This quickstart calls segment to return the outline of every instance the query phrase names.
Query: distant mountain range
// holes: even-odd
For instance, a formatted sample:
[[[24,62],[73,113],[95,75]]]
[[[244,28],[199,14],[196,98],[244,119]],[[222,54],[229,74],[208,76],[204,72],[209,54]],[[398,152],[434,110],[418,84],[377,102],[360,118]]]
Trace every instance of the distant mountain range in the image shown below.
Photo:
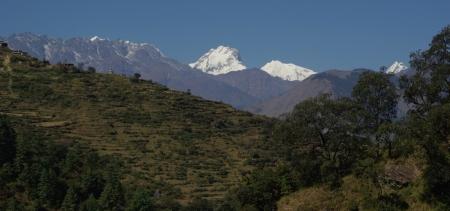
[[[299,83],[299,81],[287,81],[277,77],[274,77],[263,71],[256,68],[240,71],[236,71],[230,72],[226,74],[217,75],[217,78],[222,81],[258,99],[260,101],[264,101],[280,95],[286,92]]]
[[[208,52],[203,55],[195,62],[189,65],[193,68],[198,69],[206,73],[216,75],[226,74],[232,72],[245,70],[248,68],[243,63],[240,55],[238,50],[234,48],[220,45],[219,47],[210,49]],[[293,81],[301,81],[310,76],[311,75],[317,73],[312,70],[289,63],[284,63],[277,60],[273,60],[259,68],[273,77],[278,77],[284,80]]]
[[[131,75],[134,73],[140,73],[144,79],[152,80],[176,90],[185,91],[190,90],[192,94],[197,95],[212,100],[225,102],[239,108],[258,102],[257,99],[217,79],[212,75],[193,69],[186,65],[167,57],[157,48],[151,44],[143,43],[137,43],[121,40],[114,40],[104,39],[97,36],[90,38],[81,38],[59,39],[51,38],[44,35],[38,35],[30,33],[19,33],[1,39],[7,41],[11,48],[23,50],[37,58],[46,59],[53,63],[64,62],[78,64],[82,63],[86,66],[91,66],[96,68],[100,72],[113,72],[117,74],[122,74]]]
[[[7,41],[11,48],[25,51],[35,57],[48,60],[53,63],[66,62],[86,67],[90,66],[94,67],[100,72],[130,75],[140,73],[143,79],[152,80],[175,90],[186,91],[210,100],[221,101],[232,105],[237,108],[244,109],[256,113],[272,116],[277,116],[290,111],[298,103],[310,97],[314,97],[321,93],[331,93],[335,96],[346,96],[350,95],[352,87],[356,84],[359,74],[368,69],[360,69],[352,71],[334,70],[318,73],[310,69],[289,63],[273,60],[263,65],[259,68],[248,68],[242,60],[238,50],[232,47],[222,46],[211,49],[194,62],[188,65],[179,62],[166,56],[155,46],[147,43],[139,43],[123,40],[111,40],[95,36],[91,38],[80,38],[60,39],[29,33],[18,33],[0,39]],[[394,62],[385,72],[398,75],[409,70],[402,62]]]
[[[331,94],[335,97],[339,97],[350,96],[353,87],[357,82],[360,74],[365,71],[371,71],[367,69],[357,69],[352,71],[332,70],[316,74],[300,82],[290,89],[281,95],[272,98],[259,104],[253,106],[247,109],[255,113],[263,114],[271,116],[278,116],[284,113],[290,112],[296,104],[308,98],[317,96],[321,94],[327,93]]]

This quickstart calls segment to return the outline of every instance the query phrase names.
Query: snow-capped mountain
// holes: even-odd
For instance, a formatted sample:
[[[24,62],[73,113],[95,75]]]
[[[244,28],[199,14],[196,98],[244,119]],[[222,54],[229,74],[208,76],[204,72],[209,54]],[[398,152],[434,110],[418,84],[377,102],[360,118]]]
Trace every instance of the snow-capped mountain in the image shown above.
[[[216,48],[211,49],[199,58],[196,62],[189,64],[192,68],[201,70],[206,73],[210,74],[215,75],[225,74],[229,72],[243,70],[247,68],[242,62],[239,53],[237,49],[225,46],[219,46]]]
[[[104,41],[105,39],[98,36],[94,36],[91,38],[90,39],[91,42],[100,41]]]
[[[408,69],[408,68],[405,64],[401,62],[396,61],[388,68],[387,68],[385,72],[389,74],[398,74]]]
[[[84,68],[91,66],[96,68],[98,72],[110,72],[111,69],[115,74],[120,74],[131,75],[135,73],[140,73],[143,79],[150,79],[173,89],[183,91],[190,90],[192,94],[197,95],[212,100],[225,102],[237,107],[242,107],[253,103],[258,100],[248,94],[219,80],[214,76],[192,68],[175,60],[165,56],[160,50],[151,44],[145,43],[139,43],[123,40],[113,40],[97,36],[91,37],[79,37],[66,39],[54,38],[43,35],[38,35],[31,33],[19,33],[6,37],[0,37],[0,40],[4,40],[8,42],[9,46],[13,49],[26,51],[34,57],[48,60],[52,63],[65,62],[63,63],[83,64]]]
[[[52,38],[42,35],[37,35],[30,33],[22,33],[12,35],[6,39],[12,48],[26,51],[35,57],[48,60],[52,63],[64,62],[68,62],[76,64],[82,63],[86,66],[92,66],[102,73],[112,69],[117,73],[130,75],[137,72],[145,75],[146,68],[155,64],[156,62],[177,70],[190,69],[187,65],[182,64],[164,56],[159,49],[152,45],[147,43],[135,43],[130,41],[120,40],[111,40],[97,36],[90,38],[81,38],[81,37],[66,39],[58,39]]]
[[[312,75],[316,73],[315,71],[289,63],[284,63],[280,61],[276,60],[274,60],[264,65],[261,69],[262,70],[275,77],[278,77],[284,79],[282,80],[295,81],[301,81]]]

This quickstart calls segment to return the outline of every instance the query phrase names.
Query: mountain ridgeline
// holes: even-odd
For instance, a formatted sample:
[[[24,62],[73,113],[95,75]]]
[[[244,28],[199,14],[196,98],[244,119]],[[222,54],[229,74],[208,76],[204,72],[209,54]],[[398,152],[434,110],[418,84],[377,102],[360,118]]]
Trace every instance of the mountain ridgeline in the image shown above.
[[[295,105],[309,98],[315,97],[326,93],[331,94],[335,97],[350,97],[353,86],[357,83],[360,74],[366,71],[371,71],[366,69],[358,69],[353,71],[349,71],[333,70],[313,75],[302,81],[297,83],[291,88],[278,96],[269,99],[248,109],[253,112],[273,116],[278,116],[292,111]]]
[[[273,86],[286,91],[270,92],[266,99],[292,100],[293,108],[280,119],[270,118],[242,111],[224,103],[206,100],[187,91],[175,91],[152,81],[142,80],[140,73],[130,76],[96,72],[94,68],[81,68],[69,63],[54,64],[31,57],[26,52],[9,50],[6,43],[0,41],[0,210],[97,210],[120,211],[165,210],[183,211],[300,210],[450,210],[450,204],[450,62],[450,25],[433,37],[429,48],[412,54],[410,63],[414,71],[403,74],[397,69],[405,69],[400,64],[390,73],[364,70],[346,71],[336,70],[315,74],[301,81],[289,81],[290,88],[258,69],[217,74],[232,87],[256,95],[268,92],[265,86]],[[398,118],[398,106],[402,101],[411,106],[405,116]],[[104,42],[101,38],[95,37],[85,42]],[[280,104],[276,102],[265,107],[272,113],[271,107]],[[228,74],[236,74],[236,79],[228,78]]]
[[[348,96],[351,89],[350,85],[354,84],[357,77],[340,78],[335,76],[338,72],[342,75],[358,75],[349,71],[327,71],[318,74],[321,80],[312,79],[316,73],[312,70],[292,64],[288,64],[275,60],[269,62],[259,68],[247,68],[242,61],[238,50],[230,47],[222,46],[210,50],[189,66],[176,61],[166,56],[155,46],[145,43],[138,43],[122,40],[111,40],[98,37],[86,38],[57,39],[30,33],[19,33],[1,39],[6,40],[11,48],[25,51],[36,58],[48,60],[52,63],[73,63],[83,70],[90,66],[96,68],[98,72],[131,75],[138,72],[143,79],[152,80],[178,91],[189,91],[193,94],[207,99],[226,103],[240,109],[270,116],[278,116],[284,113],[291,111],[294,105],[309,97],[316,96],[321,93],[327,92],[337,96]],[[403,64],[396,62],[386,71],[398,74],[406,69]]]
[[[213,76],[191,68],[187,65],[178,62],[163,55],[160,50],[151,44],[141,43],[137,43],[121,40],[110,40],[97,37],[87,38],[56,39],[41,35],[37,35],[30,33],[19,33],[1,39],[6,40],[12,49],[22,50],[39,59],[45,59],[53,63],[66,63],[81,64],[85,68],[91,66],[95,68],[100,72],[112,72],[119,75],[124,74],[129,76],[138,73],[145,79],[152,80],[175,90],[184,91],[190,90],[192,94],[212,100],[225,102],[236,107],[241,107],[255,103],[257,99],[225,83],[215,79]]]

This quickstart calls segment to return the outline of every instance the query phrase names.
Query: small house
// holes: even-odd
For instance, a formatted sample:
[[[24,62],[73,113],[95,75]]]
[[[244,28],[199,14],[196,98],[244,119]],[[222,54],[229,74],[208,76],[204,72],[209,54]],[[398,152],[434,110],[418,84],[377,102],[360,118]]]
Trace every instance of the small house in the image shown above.
[[[74,64],[70,63],[58,63],[57,66],[58,67],[65,71],[74,72],[78,72],[77,69]]]
[[[24,56],[29,55],[27,53],[21,50],[15,50],[11,52],[13,53],[11,54],[15,55],[19,55]]]
[[[8,46],[8,43],[4,41],[0,40],[0,47],[5,48],[9,47]]]
[[[62,64],[64,66],[62,67],[69,68],[75,68],[75,65],[71,63],[66,63]]]

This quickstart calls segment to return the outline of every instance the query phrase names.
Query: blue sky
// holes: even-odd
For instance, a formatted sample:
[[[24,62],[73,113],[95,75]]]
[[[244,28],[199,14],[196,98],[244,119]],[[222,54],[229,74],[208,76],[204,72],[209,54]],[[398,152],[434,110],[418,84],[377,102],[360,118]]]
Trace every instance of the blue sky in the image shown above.
[[[334,68],[349,69],[360,67],[377,68],[391,63],[395,60],[409,61],[409,52],[426,48],[433,35],[439,32],[441,28],[450,23],[450,0],[380,0],[374,1],[352,0],[312,0],[308,1],[296,0],[163,0],[8,0],[2,0],[0,7],[0,35],[7,35],[17,32],[31,32],[65,38],[78,36],[89,37],[96,35],[113,39],[125,39],[140,42],[147,42],[155,44],[167,55],[185,63],[192,62],[209,49],[222,44],[231,46],[240,50],[242,58],[247,66],[258,67],[273,59],[290,62],[320,71]]]

